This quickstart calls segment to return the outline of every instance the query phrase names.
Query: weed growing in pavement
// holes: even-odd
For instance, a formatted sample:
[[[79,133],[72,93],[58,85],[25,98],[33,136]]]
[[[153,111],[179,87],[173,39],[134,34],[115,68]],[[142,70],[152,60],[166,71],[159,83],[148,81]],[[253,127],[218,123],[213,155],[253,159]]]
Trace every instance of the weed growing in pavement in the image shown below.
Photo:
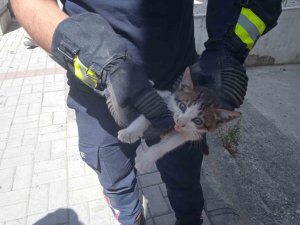
[[[238,147],[239,141],[241,137],[241,119],[237,120],[232,123],[226,124],[224,127],[220,128],[217,135],[221,142],[223,147],[235,158],[238,156],[239,152]]]

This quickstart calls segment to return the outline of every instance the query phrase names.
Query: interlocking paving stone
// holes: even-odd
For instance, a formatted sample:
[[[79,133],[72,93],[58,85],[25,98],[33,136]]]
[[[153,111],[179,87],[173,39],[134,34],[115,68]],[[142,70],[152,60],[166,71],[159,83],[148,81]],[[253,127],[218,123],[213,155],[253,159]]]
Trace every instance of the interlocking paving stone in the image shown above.
[[[24,218],[20,218],[22,219],[19,219],[8,221],[5,222],[5,225],[26,225],[26,220]],[[2,223],[0,223],[1,225],[2,225]],[[4,222],[3,224],[4,225]]]
[[[53,170],[41,173],[34,173],[33,176],[32,181],[32,185],[37,185],[50,183],[59,181],[67,179],[66,178],[66,172],[65,168],[63,169],[57,170]]]
[[[30,165],[20,166],[17,167],[16,170],[13,183],[13,190],[21,189],[25,188],[29,188],[31,185],[31,180],[32,176],[33,166],[31,163]]]
[[[72,205],[85,203],[85,202],[94,200],[99,199],[101,198],[102,192],[102,188],[98,185],[96,186],[90,187],[82,189],[71,191],[69,191],[69,204]]]
[[[40,213],[47,211],[48,206],[49,192],[49,186],[48,184],[45,184],[41,185],[37,185],[31,188],[30,193],[29,203],[28,210],[28,215],[30,215]]]
[[[12,189],[13,182],[13,178],[15,173],[15,168],[10,168],[6,169],[0,169],[0,192],[4,192],[9,191]]]
[[[68,193],[67,186],[67,181],[65,180],[60,181],[54,182],[49,184],[49,198],[48,209],[55,209],[68,206],[67,205],[67,191]]]
[[[148,186],[160,184],[162,183],[161,177],[159,173],[160,172],[153,172],[155,173],[150,173],[141,175],[139,176],[139,180],[142,187],[146,187]]]
[[[19,190],[14,190],[6,192],[4,192],[0,193],[0,207],[10,205],[12,205],[23,202],[27,202],[28,200],[29,188],[25,189]]]
[[[143,193],[146,199],[148,199],[148,205],[150,209],[152,216],[157,216],[165,214],[168,214],[170,211],[168,206],[163,197],[161,192],[160,191],[158,186],[151,186],[149,187],[143,188]]]
[[[26,215],[26,208],[27,202],[21,202],[23,203],[19,203],[7,206],[3,206],[1,207],[0,216],[0,222],[5,221],[20,219],[25,217]]]

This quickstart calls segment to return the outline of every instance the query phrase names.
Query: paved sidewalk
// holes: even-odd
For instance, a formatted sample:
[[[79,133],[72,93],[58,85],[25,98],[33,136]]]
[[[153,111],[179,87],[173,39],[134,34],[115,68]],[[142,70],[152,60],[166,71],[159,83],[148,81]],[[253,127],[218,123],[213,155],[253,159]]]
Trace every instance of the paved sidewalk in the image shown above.
[[[86,165],[82,161],[79,154],[77,133],[74,112],[66,107],[67,88],[65,75],[65,71],[61,68],[40,48],[28,49],[23,45],[24,31],[14,22],[10,28],[10,32],[0,37],[0,158],[0,225],[21,225],[42,224],[49,225],[60,224],[109,225],[116,224],[109,208],[106,206],[98,180],[94,172]],[[173,225],[175,221],[167,196],[165,187],[157,170],[150,173],[139,176],[139,184],[142,192],[147,221],[147,225]]]

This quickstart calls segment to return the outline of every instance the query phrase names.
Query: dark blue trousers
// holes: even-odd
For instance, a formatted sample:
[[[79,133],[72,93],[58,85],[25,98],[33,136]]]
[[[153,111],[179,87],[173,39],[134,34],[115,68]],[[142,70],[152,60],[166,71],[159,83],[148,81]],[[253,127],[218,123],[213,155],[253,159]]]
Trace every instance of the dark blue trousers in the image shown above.
[[[75,110],[79,136],[79,147],[82,159],[97,172],[100,182],[103,187],[105,196],[115,215],[122,225],[133,225],[136,218],[142,211],[142,207],[137,186],[136,173],[134,166],[135,151],[138,144],[131,145],[120,143],[116,137],[117,132],[120,128],[116,125],[107,108],[104,98],[88,91],[71,86],[67,102],[68,106]],[[182,225],[197,225],[201,224],[200,218],[203,207],[203,197],[200,182],[200,171],[202,160],[202,150],[188,143],[166,155],[157,162],[157,166],[166,185],[170,202],[177,218]]]

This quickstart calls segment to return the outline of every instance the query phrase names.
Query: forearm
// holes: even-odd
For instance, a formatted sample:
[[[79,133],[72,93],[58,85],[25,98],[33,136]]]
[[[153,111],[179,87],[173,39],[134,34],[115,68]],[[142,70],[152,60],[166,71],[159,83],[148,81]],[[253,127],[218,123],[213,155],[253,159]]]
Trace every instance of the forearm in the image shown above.
[[[249,51],[253,48],[258,38],[273,28],[277,23],[278,18],[281,12],[281,0],[260,0],[242,1],[230,0],[226,1],[218,0],[208,0],[207,15],[207,29],[209,38],[209,42],[205,46],[213,42],[225,42],[230,45],[234,50],[239,51],[245,46],[246,53],[244,54],[244,58]]]
[[[12,0],[11,4],[16,17],[19,22],[34,40],[44,49],[51,54],[51,45],[54,32],[58,24],[63,20],[68,17],[64,12],[60,10],[55,0],[32,0],[28,1],[20,0]]]

